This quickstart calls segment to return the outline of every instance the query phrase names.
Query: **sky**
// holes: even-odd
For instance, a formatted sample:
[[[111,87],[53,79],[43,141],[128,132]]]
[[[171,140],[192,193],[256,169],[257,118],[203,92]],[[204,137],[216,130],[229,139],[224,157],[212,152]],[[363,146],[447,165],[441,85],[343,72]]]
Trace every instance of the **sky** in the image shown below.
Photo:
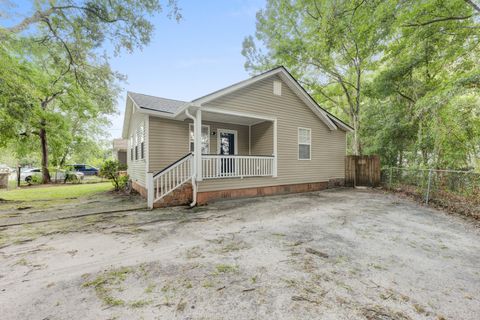
[[[253,35],[255,31],[255,15],[257,11],[264,7],[264,0],[177,0],[182,11],[183,19],[179,22],[169,19],[163,14],[153,19],[155,30],[150,44],[141,51],[137,51],[132,54],[122,53],[122,56],[111,58],[111,65],[113,69],[127,76],[127,82],[122,84],[123,90],[117,106],[119,114],[110,117],[112,124],[109,130],[111,138],[120,137],[123,121],[123,113],[125,106],[126,90],[130,91],[168,98],[188,101],[250,77],[244,68],[245,58],[241,55],[242,43],[244,38],[249,35]]]
[[[105,50],[111,57],[110,62],[112,69],[126,76],[128,81],[121,83],[122,91],[117,104],[118,114],[110,116],[111,125],[108,130],[109,139],[120,137],[122,129],[126,92],[130,91],[168,98],[189,101],[250,77],[244,68],[245,59],[241,54],[244,37],[255,34],[256,12],[265,6],[265,0],[177,0],[183,17],[180,21],[167,18],[167,11],[159,14],[150,20],[156,26],[150,42],[146,47],[131,54],[123,52],[119,57],[114,57],[107,43]],[[0,20],[7,26],[19,21],[33,13],[32,0],[0,0]],[[6,17],[1,13],[6,9],[14,14]],[[168,0],[159,0],[164,5]]]

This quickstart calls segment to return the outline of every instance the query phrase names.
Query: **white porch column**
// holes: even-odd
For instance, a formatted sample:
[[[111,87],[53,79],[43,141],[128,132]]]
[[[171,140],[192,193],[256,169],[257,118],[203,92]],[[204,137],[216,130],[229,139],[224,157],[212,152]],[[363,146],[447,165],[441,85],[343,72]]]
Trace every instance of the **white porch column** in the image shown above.
[[[198,108],[196,112],[196,119],[194,129],[194,146],[195,158],[196,180],[198,181],[202,181],[202,145],[201,141],[202,131],[202,113],[200,108]]]
[[[276,118],[273,122],[274,127],[273,137],[273,154],[274,158],[273,169],[273,177],[277,177],[277,171],[278,163],[277,158],[278,160],[277,151],[277,120]]]
[[[153,178],[153,172],[147,172],[146,177],[147,199],[147,205],[149,209],[153,209],[154,200],[155,194],[155,189]]]

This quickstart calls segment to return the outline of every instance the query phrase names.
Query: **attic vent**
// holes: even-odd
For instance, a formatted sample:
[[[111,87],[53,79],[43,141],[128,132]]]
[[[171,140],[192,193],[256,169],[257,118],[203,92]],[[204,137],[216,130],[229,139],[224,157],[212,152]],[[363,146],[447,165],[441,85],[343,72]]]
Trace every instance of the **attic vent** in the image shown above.
[[[276,95],[281,96],[282,88],[282,83],[279,81],[274,81],[273,84],[273,94]]]

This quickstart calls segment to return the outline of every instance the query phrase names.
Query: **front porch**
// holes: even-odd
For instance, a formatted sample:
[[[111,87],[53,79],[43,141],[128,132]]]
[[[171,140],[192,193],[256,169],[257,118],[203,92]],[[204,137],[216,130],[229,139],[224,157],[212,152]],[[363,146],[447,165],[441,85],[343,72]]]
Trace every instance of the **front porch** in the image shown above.
[[[193,199],[192,205],[196,202],[197,187],[206,183],[210,185],[216,180],[222,180],[222,185],[230,189],[235,189],[236,185],[235,179],[252,178],[273,178],[277,176],[277,159],[276,155],[277,145],[277,125],[276,118],[228,111],[222,109],[203,107],[192,107],[184,111],[184,117],[179,117],[179,126],[184,126],[188,131],[188,143],[189,153],[182,157],[177,156],[176,160],[165,166],[159,172],[147,174],[147,183],[149,206],[162,199],[191,180]],[[264,185],[269,185],[268,179]]]
[[[212,179],[258,177],[273,177],[277,176],[276,137],[276,119],[257,115],[239,113],[213,108],[202,107],[197,109],[195,115],[195,122],[191,126],[190,134],[191,150],[194,154],[200,151],[202,156],[196,159],[197,163],[196,174],[197,181]],[[200,135],[195,133],[195,123],[201,128]],[[199,149],[194,148],[198,142]]]

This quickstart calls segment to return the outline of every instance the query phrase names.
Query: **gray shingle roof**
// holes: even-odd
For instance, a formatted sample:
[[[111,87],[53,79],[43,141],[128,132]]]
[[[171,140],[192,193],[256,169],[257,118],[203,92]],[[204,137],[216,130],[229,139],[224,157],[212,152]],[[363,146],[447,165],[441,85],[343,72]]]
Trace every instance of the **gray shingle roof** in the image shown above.
[[[140,108],[169,113],[175,113],[179,108],[188,102],[158,97],[137,93],[132,92],[128,92],[128,94]]]

